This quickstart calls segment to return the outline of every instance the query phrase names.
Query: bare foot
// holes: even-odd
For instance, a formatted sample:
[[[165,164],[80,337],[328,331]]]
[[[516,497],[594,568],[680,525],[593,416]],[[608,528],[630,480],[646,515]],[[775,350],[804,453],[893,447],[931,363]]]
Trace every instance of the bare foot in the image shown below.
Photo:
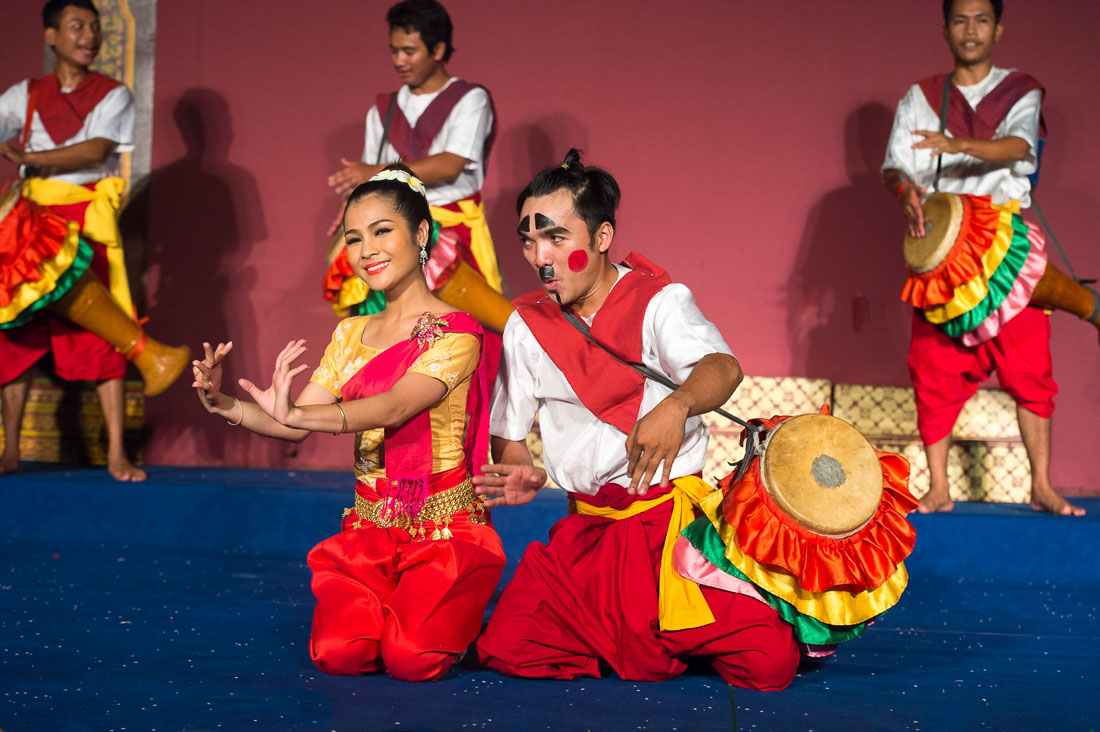
[[[0,475],[16,474],[21,472],[20,459],[19,454],[11,455],[4,453],[0,458]]]
[[[138,482],[146,480],[147,474],[141,469],[134,465],[124,456],[114,456],[108,458],[108,471],[115,480],[126,482]]]
[[[920,500],[918,508],[918,512],[924,514],[939,512],[949,512],[953,510],[954,504],[949,495],[948,490],[938,490],[934,488],[928,491]]]
[[[1055,515],[1080,517],[1086,515],[1086,510],[1069,503],[1053,488],[1039,488],[1033,485],[1030,505],[1033,510],[1039,512],[1047,512]]]

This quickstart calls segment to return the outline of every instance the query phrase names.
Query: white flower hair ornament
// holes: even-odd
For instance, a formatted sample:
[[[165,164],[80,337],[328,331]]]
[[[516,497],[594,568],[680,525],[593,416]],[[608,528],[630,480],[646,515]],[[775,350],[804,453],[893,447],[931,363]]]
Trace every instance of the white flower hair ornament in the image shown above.
[[[421,180],[405,171],[401,170],[384,170],[371,178],[369,182],[389,180],[402,182],[406,184],[413,190],[426,198],[426,188]]]

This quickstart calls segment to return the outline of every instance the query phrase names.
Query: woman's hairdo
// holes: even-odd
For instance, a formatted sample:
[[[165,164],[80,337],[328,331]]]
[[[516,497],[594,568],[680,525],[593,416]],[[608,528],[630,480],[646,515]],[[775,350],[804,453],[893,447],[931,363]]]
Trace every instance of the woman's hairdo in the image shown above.
[[[345,218],[348,209],[351,205],[369,196],[378,196],[387,199],[396,211],[408,225],[410,231],[414,236],[421,222],[426,220],[431,228],[433,224],[429,205],[423,192],[418,192],[416,184],[423,185],[408,166],[401,163],[394,163],[383,168],[382,175],[391,170],[405,174],[398,176],[379,176],[357,186],[348,197],[344,212]],[[429,253],[433,243],[430,238],[427,246]]]

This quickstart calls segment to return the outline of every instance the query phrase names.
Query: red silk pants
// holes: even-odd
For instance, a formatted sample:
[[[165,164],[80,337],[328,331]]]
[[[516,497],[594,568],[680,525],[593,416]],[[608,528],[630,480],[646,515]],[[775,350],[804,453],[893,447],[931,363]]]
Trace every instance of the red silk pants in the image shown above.
[[[353,513],[344,519],[342,532],[321,542],[310,551],[307,560],[313,573],[311,587],[317,599],[310,642],[310,656],[319,669],[329,674],[356,675],[384,670],[397,679],[412,681],[437,680],[445,675],[458,655],[466,650],[480,632],[484,610],[498,582],[505,560],[499,536],[490,526],[469,522],[467,512],[456,513],[450,527],[453,539],[413,541],[408,531],[396,528],[382,528],[365,521],[358,530],[351,527],[358,517]],[[430,522],[424,525],[429,535],[435,526]]]
[[[925,444],[932,444],[949,435],[963,406],[995,369],[1001,388],[1010,394],[1018,405],[1043,418],[1049,418],[1054,412],[1054,398],[1058,390],[1052,372],[1049,317],[1039,308],[1028,307],[1008,322],[996,337],[975,347],[966,347],[946,335],[923,317],[919,311],[914,311],[908,365],[914,388],[920,435]]]
[[[785,689],[795,674],[799,658],[790,627],[769,607],[755,599],[707,587],[700,588],[717,622],[703,627],[677,631],[658,630],[658,575],[661,552],[673,505],[669,501],[636,516],[619,520],[580,514],[567,515],[552,528],[548,544],[531,543],[520,563],[514,578],[505,589],[477,646],[480,662],[507,675],[532,678],[571,679],[584,676],[601,677],[607,666],[625,680],[658,681],[675,677],[686,669],[687,657],[705,658],[726,682],[745,688],[765,690]]]

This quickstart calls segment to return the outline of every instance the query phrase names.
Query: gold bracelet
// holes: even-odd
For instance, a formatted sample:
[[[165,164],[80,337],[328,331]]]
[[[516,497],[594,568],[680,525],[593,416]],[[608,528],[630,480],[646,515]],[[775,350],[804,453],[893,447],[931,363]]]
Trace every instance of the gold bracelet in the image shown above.
[[[227,424],[234,426],[239,426],[243,421],[245,410],[243,404],[240,400],[235,398],[235,400],[239,406],[240,404],[241,410],[240,417],[237,422],[232,422],[227,419]]]
[[[341,427],[339,431],[333,433],[333,435],[338,435],[343,433],[347,429],[347,424],[346,415],[340,403],[336,402],[335,404],[340,412],[342,419],[342,423]]]

